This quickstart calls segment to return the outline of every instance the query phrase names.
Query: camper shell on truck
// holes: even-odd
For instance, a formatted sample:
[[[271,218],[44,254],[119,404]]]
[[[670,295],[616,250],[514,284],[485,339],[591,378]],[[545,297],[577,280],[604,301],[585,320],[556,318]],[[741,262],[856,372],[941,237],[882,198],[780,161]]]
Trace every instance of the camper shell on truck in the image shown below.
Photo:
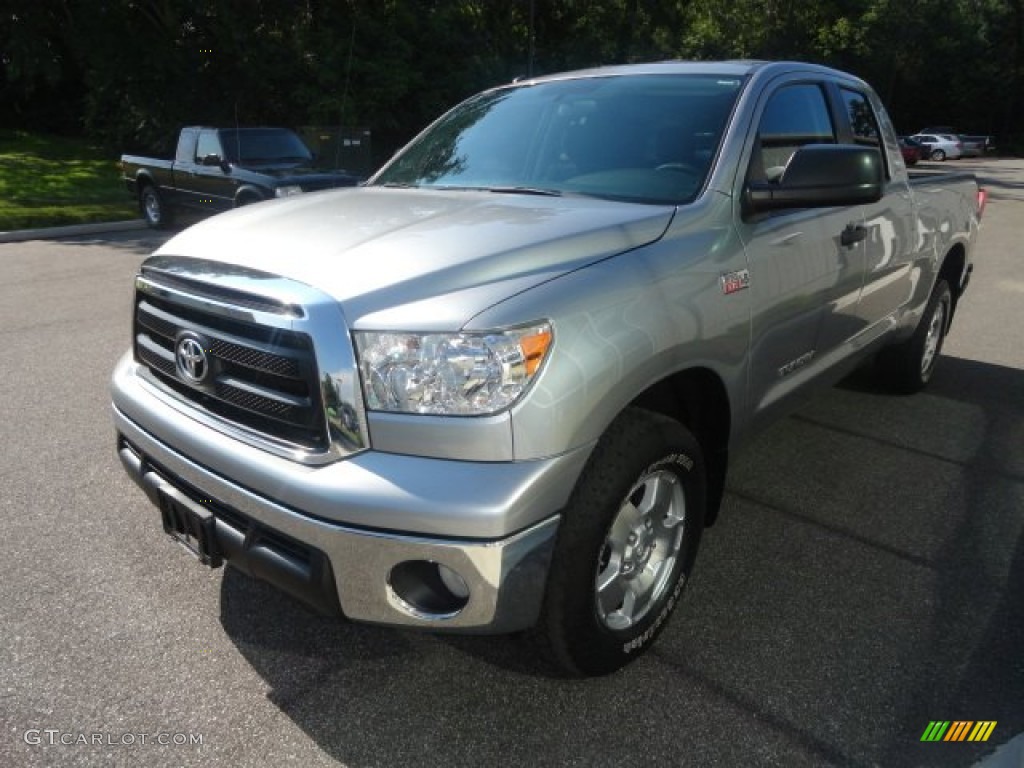
[[[873,356],[884,385],[909,393],[928,385],[966,286],[984,200],[973,177],[963,173],[910,180],[890,120],[872,88],[852,75],[804,63],[672,62],[596,69],[517,82],[470,98],[428,127],[363,186],[243,208],[196,225],[162,245],[136,276],[132,346],[113,373],[113,413],[122,464],[154,503],[139,512],[211,566],[227,561],[320,609],[361,621],[439,631],[497,633],[526,630],[544,658],[565,674],[603,674],[624,665],[651,645],[680,601],[704,530],[717,516],[730,455],[744,439]]]

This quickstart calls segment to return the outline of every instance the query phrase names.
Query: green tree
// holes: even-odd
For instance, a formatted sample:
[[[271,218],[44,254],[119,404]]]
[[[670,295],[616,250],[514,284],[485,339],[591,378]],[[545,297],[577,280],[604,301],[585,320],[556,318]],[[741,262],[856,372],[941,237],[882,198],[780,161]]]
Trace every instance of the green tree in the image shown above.
[[[205,0],[7,0],[0,13],[0,119],[6,126],[79,132],[105,137],[111,147],[166,150],[179,125],[187,123],[349,124],[372,128],[376,147],[389,152],[462,97],[512,78],[611,63],[665,59],[788,58],[814,61],[848,70],[875,84],[904,132],[933,121],[1008,136],[1020,125],[1024,104],[1024,0],[551,0]]]

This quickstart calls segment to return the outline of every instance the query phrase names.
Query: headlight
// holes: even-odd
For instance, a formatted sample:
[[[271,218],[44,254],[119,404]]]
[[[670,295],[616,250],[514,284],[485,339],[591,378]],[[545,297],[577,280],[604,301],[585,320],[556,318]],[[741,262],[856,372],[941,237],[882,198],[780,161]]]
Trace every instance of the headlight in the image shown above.
[[[276,188],[275,193],[275,197],[286,197],[301,194],[303,191],[302,187],[298,185],[287,185]]]
[[[480,333],[428,333],[354,332],[367,405],[370,410],[443,415],[483,415],[496,413],[509,407],[525,392],[541,367],[552,340],[552,330],[549,324],[540,324],[524,328]]]

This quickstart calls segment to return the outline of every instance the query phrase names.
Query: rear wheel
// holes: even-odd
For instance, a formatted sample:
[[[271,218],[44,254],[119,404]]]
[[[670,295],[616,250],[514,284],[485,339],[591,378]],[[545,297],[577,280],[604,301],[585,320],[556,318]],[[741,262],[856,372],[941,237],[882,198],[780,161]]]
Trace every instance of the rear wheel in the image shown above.
[[[564,511],[540,623],[533,632],[536,641],[559,673],[573,676],[609,674],[642,654],[661,632],[679,599],[695,560],[704,523],[706,502],[706,476],[703,455],[695,438],[675,420],[641,409],[629,408],[613,422],[598,443]]]
[[[879,354],[878,361],[887,382],[898,392],[913,393],[923,389],[930,381],[939,359],[945,334],[949,326],[952,308],[952,295],[946,280],[939,280],[934,287],[923,315],[913,335],[905,342],[883,349]]]
[[[162,229],[170,226],[172,219],[170,212],[166,207],[159,192],[154,185],[147,183],[142,186],[139,195],[140,211],[147,224],[153,229]]]

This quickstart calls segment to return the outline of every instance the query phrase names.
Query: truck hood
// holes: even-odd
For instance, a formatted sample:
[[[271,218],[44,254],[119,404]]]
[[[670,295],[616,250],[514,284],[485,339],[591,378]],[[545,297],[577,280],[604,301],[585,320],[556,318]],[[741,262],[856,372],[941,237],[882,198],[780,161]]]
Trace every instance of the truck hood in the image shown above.
[[[294,184],[310,188],[323,189],[331,187],[355,185],[360,179],[354,175],[340,170],[326,170],[292,163],[283,165],[259,165],[235,166],[243,171],[271,178],[280,186]]]
[[[422,330],[451,330],[460,328],[479,312],[512,295],[596,261],[645,245],[661,237],[672,218],[674,207],[630,204],[575,197],[544,197],[524,194],[367,187],[326,191],[252,205],[212,217],[178,234],[156,252],[161,256],[185,256],[245,267],[296,280],[324,291],[340,303],[351,328]]]

